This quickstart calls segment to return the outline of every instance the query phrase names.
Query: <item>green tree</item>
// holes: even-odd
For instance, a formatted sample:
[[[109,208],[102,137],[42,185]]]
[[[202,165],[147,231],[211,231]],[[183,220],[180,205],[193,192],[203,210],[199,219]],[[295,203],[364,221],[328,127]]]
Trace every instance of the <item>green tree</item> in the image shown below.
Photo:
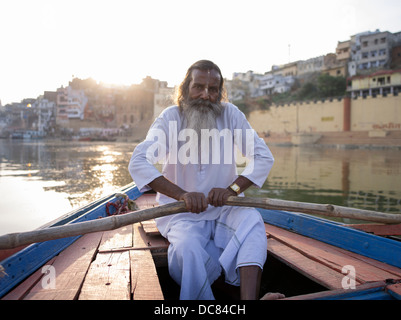
[[[318,94],[318,89],[315,83],[311,82],[307,82],[301,87],[298,93],[297,98],[300,100],[306,100],[316,98]]]
[[[343,76],[335,77],[331,76],[327,74],[320,74],[317,80],[318,97],[321,98],[331,97],[344,95],[346,90],[346,80]]]

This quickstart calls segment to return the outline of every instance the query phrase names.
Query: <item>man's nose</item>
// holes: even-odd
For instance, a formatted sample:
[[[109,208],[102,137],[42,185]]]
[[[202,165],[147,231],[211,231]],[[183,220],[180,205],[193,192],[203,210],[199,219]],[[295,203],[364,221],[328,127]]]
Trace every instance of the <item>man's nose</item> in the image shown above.
[[[209,95],[208,88],[205,88],[201,93],[201,94],[200,98],[205,100],[209,100]]]

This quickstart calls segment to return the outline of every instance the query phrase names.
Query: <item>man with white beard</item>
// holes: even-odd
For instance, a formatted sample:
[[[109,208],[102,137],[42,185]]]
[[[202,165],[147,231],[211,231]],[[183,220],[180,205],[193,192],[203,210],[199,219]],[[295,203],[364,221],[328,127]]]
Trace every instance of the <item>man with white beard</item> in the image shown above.
[[[215,299],[210,285],[223,274],[226,282],[233,285],[240,285],[241,299],[258,299],[262,270],[267,254],[267,240],[263,221],[257,209],[225,206],[228,197],[240,195],[250,186],[262,187],[274,162],[272,154],[264,142],[251,127],[243,113],[235,106],[225,101],[224,79],[218,66],[207,60],[201,60],[191,66],[179,88],[176,105],[165,109],[152,125],[145,140],[135,148],[129,166],[130,174],[141,192],[152,189],[156,191],[159,204],[164,204],[178,200],[184,200],[188,212],[156,219],[157,226],[162,235],[169,240],[168,259],[170,276],[181,286],[180,299]],[[240,176],[237,173],[234,143],[250,161]],[[161,174],[153,165],[158,161],[164,163]],[[268,295],[271,300],[282,295]]]

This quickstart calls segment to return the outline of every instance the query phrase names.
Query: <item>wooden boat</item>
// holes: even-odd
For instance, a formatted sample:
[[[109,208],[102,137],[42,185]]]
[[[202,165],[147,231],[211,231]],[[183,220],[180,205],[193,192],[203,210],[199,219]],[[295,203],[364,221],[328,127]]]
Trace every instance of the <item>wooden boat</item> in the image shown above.
[[[155,228],[153,220],[126,225],[115,230],[94,232],[83,235],[35,243],[25,247],[0,251],[0,299],[5,300],[74,300],[173,300],[178,299],[179,288],[168,275],[166,254],[168,243]],[[363,226],[351,226],[302,213],[277,210],[259,209],[264,220],[268,242],[268,256],[263,275],[261,292],[283,292],[288,300],[399,300],[401,296],[401,243],[394,235],[400,235],[400,225],[368,225],[369,232],[362,231]],[[70,213],[42,228],[48,228],[94,220],[106,216],[106,205],[117,202],[117,196],[111,195]],[[155,195],[151,193],[141,194],[132,183],[118,191],[135,200],[140,209],[155,207]],[[237,299],[235,288],[226,286],[220,278],[213,286],[217,299]],[[385,234],[385,237],[371,233]]]

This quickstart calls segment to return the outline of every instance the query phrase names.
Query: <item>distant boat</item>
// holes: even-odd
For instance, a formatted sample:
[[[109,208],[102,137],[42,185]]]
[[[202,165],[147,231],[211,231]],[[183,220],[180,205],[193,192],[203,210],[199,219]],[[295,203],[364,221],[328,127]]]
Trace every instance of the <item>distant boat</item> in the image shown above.
[[[10,138],[15,139],[24,139],[28,140],[33,139],[43,139],[44,137],[44,136],[43,132],[31,130],[15,130],[10,134]]]

